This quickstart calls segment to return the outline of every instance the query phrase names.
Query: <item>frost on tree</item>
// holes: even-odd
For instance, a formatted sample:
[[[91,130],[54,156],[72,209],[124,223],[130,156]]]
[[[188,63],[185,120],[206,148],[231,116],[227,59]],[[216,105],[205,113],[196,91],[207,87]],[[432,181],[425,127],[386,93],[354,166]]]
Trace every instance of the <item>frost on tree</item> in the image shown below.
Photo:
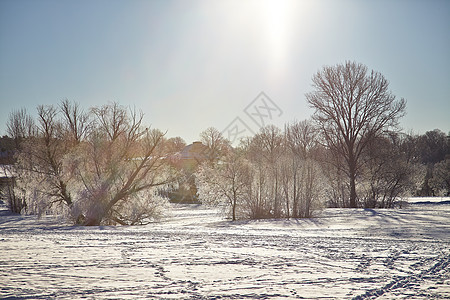
[[[206,163],[202,165],[196,176],[200,200],[209,204],[224,205],[229,209],[231,219],[296,218],[311,217],[313,212],[320,206],[322,193],[320,188],[323,178],[320,167],[314,155],[316,140],[312,132],[312,127],[310,123],[305,121],[287,126],[285,132],[274,126],[268,126],[261,129],[259,133],[238,148],[230,151],[215,164]]]
[[[217,164],[213,165],[208,163],[204,163],[197,172],[196,177],[197,189],[199,194],[199,198],[206,204],[215,205],[225,204],[230,208],[232,221],[235,221],[238,217],[239,210],[243,209],[244,200],[247,194],[247,190],[251,179],[251,169],[248,163],[242,155],[236,152],[230,152]]]
[[[114,224],[142,224],[162,215],[165,209],[166,200],[159,197],[156,188],[172,180],[175,174],[163,158],[164,135],[161,131],[142,127],[143,114],[114,103],[92,108],[88,113],[79,108],[77,104],[63,101],[59,107],[49,106],[39,106],[36,134],[23,140],[17,160],[17,179],[16,196],[25,199],[27,213],[61,213],[71,216],[76,223],[87,225]]]

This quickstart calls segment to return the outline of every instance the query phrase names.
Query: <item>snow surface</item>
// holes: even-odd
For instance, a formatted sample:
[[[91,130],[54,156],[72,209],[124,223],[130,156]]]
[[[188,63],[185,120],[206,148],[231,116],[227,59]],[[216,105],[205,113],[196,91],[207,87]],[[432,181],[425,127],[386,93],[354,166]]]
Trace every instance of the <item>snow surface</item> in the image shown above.
[[[416,199],[402,209],[387,210],[379,209],[325,209],[316,219],[302,220],[268,220],[231,222],[224,220],[217,210],[197,205],[174,205],[172,215],[162,222],[140,227],[109,226],[91,227],[71,226],[54,217],[18,216],[0,210],[0,299],[30,298],[35,299],[143,299],[287,299],[291,298],[324,299],[450,299],[450,197],[437,200],[433,199]]]

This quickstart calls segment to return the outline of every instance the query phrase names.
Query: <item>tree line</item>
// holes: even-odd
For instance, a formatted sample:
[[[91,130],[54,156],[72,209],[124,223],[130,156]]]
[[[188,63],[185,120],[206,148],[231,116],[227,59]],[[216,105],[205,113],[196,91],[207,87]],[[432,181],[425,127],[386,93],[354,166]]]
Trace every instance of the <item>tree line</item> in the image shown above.
[[[37,118],[33,119],[24,108],[11,112],[7,124],[8,137],[2,139],[2,153],[13,148],[15,155],[11,171],[15,178],[3,191],[12,210],[34,214],[53,213],[64,214],[78,224],[90,225],[111,224],[144,224],[162,215],[170,198],[188,194],[197,201],[223,206],[233,220],[244,218],[293,218],[310,217],[321,207],[352,207],[393,208],[401,197],[409,195],[429,196],[450,195],[450,144],[448,135],[436,129],[420,135],[402,133],[398,127],[398,121],[405,113],[406,103],[404,99],[397,100],[383,75],[355,62],[346,62],[335,66],[324,67],[313,76],[313,91],[306,95],[306,100],[314,110],[311,120],[290,122],[281,129],[271,125],[263,128],[254,136],[243,139],[238,146],[232,147],[217,129],[209,128],[200,134],[203,150],[195,164],[186,167],[176,163],[176,154],[187,145],[180,137],[167,139],[164,132],[146,127],[142,124],[143,112],[111,102],[85,110],[76,103],[65,100],[56,105],[37,106]]]

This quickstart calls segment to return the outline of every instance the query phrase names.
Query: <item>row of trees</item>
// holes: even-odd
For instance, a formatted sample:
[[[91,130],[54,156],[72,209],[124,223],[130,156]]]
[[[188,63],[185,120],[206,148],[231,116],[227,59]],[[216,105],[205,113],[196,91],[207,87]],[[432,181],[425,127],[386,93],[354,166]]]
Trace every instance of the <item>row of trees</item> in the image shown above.
[[[96,132],[94,122],[89,125],[91,132],[84,137],[70,138],[69,131],[60,131],[61,137],[49,139],[42,129],[55,126],[42,126],[53,122],[44,122],[42,107],[39,111],[40,124],[36,128],[37,135],[19,139],[20,150],[18,155],[16,188],[11,192],[11,202],[19,212],[22,208],[29,213],[57,212],[69,214],[77,223],[89,225],[100,224],[138,224],[152,219],[163,211],[166,200],[159,196],[174,196],[163,192],[176,189],[181,194],[194,196],[203,203],[226,206],[232,220],[243,218],[290,218],[311,217],[316,209],[324,206],[335,207],[350,207],[348,175],[344,172],[345,162],[324,144],[319,128],[311,121],[294,122],[286,125],[283,131],[273,126],[264,127],[256,136],[242,141],[241,145],[234,148],[215,128],[209,128],[201,134],[204,158],[184,167],[172,168],[176,164],[171,157],[185,147],[184,141],[179,138],[165,140],[160,132],[154,131],[154,141],[143,156],[143,139],[124,139],[123,142],[134,140],[135,146],[119,147],[114,142],[116,134],[112,131],[98,140],[87,136]],[[422,192],[426,182],[436,194],[443,195],[449,191],[448,172],[437,171],[449,161],[438,159],[448,151],[424,151],[431,141],[448,141],[442,132],[434,131],[421,136],[414,136],[392,132],[372,140],[362,154],[363,166],[359,169],[356,187],[358,207],[393,207],[400,196]],[[155,168],[144,168],[153,175],[132,178],[129,172],[143,170],[136,163],[141,161],[154,162]],[[119,108],[123,112],[128,111],[114,103],[101,107],[105,113],[108,109],[113,117]],[[434,176],[428,180],[428,166],[423,162],[431,159],[436,161]],[[119,200],[118,191],[128,191],[128,195]],[[125,190],[125,179],[136,187]],[[78,107],[65,101],[61,106]],[[148,138],[148,130],[140,132]],[[152,160],[145,157],[153,152]],[[158,152],[152,147],[158,143]],[[115,179],[119,173],[122,179]],[[435,139],[425,139],[431,135]],[[156,168],[156,158],[160,169]]]
[[[265,127],[243,147],[245,160],[240,162],[241,156],[228,158],[222,167],[204,169],[199,181],[215,188],[202,192],[207,199],[209,195],[221,195],[229,201],[234,220],[239,207],[243,207],[243,214],[252,217],[309,217],[315,199],[327,199],[328,205],[342,207],[393,207],[397,199],[415,189],[420,182],[422,167],[410,147],[410,139],[398,131],[398,121],[405,113],[406,103],[404,99],[397,100],[389,89],[389,83],[380,73],[368,70],[365,65],[347,61],[345,64],[325,67],[313,76],[313,92],[306,94],[307,101],[314,110],[312,118],[314,123],[298,123],[286,126],[284,133],[273,127]],[[424,192],[444,190],[448,193],[449,169],[448,157],[443,162],[431,161],[432,165],[428,165],[425,180]],[[431,146],[434,150],[429,149],[428,154],[443,148]],[[442,152],[448,155],[448,140],[445,148]],[[235,161],[239,161],[236,167],[231,168]],[[238,179],[246,176],[241,174],[247,174],[247,180]],[[433,176],[434,164],[438,164]]]
[[[201,201],[217,205],[226,205],[230,216],[233,220],[241,218],[294,218],[311,217],[316,209],[323,207],[353,207],[351,200],[351,179],[348,172],[348,164],[344,157],[338,155],[324,144],[325,140],[319,129],[312,120],[287,124],[283,130],[273,126],[266,127],[253,137],[243,141],[239,147],[226,149],[217,160],[203,163],[194,175],[196,179],[196,185]],[[361,153],[355,181],[356,207],[375,208],[391,208],[400,203],[403,196],[420,195],[425,182],[431,182],[436,195],[447,196],[450,190],[449,179],[449,158],[441,161],[434,167],[435,173],[431,180],[427,180],[428,168],[422,161],[417,142],[422,138],[396,132],[390,132],[378,136],[370,141]]]
[[[204,202],[218,204],[228,204],[231,219],[244,218],[290,218],[311,217],[314,210],[320,206],[322,194],[322,177],[320,168],[317,162],[317,142],[312,126],[308,121],[294,123],[287,126],[284,132],[273,126],[262,128],[260,132],[253,137],[244,141],[240,147],[234,149],[230,148],[215,162],[210,161],[201,165],[196,175],[197,185],[200,199]]]
[[[324,68],[313,76],[314,91],[306,95],[307,101],[314,110],[311,120],[287,124],[282,130],[273,126],[264,127],[254,136],[244,140],[234,149],[218,130],[210,127],[201,134],[202,144],[195,144],[205,152],[195,158],[194,164],[184,165],[176,161],[177,154],[187,144],[180,138],[166,139],[161,131],[143,127],[143,113],[114,103],[84,110],[77,105],[66,100],[55,106],[37,106],[37,119],[33,119],[25,110],[13,111],[8,121],[8,134],[14,142],[16,150],[16,161],[13,172],[16,179],[7,191],[10,204],[15,210],[31,213],[59,212],[70,216],[76,223],[88,225],[109,224],[138,224],[150,221],[162,213],[168,197],[189,198],[212,204],[226,205],[233,220],[240,218],[288,218],[311,217],[316,209],[325,205],[335,207],[393,207],[399,197],[419,191],[419,195],[448,195],[450,174],[449,141],[445,134],[437,130],[418,136],[400,133],[397,127],[399,119],[405,114],[406,101],[397,99],[389,90],[387,81],[379,72],[369,71],[366,66],[351,62]]]

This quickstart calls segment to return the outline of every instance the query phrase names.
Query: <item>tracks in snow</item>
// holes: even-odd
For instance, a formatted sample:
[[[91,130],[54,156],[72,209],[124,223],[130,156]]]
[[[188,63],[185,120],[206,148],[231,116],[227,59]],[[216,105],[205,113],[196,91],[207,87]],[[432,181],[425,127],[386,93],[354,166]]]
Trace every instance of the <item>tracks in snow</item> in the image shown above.
[[[427,258],[418,263],[414,266],[427,265],[431,263],[431,267],[424,269],[417,274],[413,274],[404,276],[396,276],[387,284],[380,288],[372,289],[367,291],[362,295],[357,296],[353,298],[354,300],[373,299],[388,294],[406,294],[401,292],[402,289],[410,289],[418,285],[425,280],[432,281],[439,284],[444,284],[444,281],[450,279],[450,273],[449,269],[450,259],[450,254],[442,254],[436,259]],[[416,296],[421,296],[433,298],[440,298],[440,295],[434,294],[432,293],[433,288],[432,287],[431,292],[427,293],[416,294]],[[448,285],[447,288],[450,288]]]
[[[116,299],[136,298],[165,299],[293,299],[297,298],[316,299],[370,299],[374,298],[423,299],[450,299],[450,276],[449,271],[450,241],[448,237],[450,210],[441,206],[428,212],[415,210],[383,211],[372,217],[360,210],[356,216],[345,210],[332,210],[329,219],[296,222],[280,220],[232,223],[223,221],[207,211],[193,211],[192,216],[187,208],[179,212],[181,219],[144,227],[109,227],[89,228],[39,225],[27,217],[0,224],[0,282],[0,297],[32,298],[37,295],[42,298],[71,299],[75,298]]]

